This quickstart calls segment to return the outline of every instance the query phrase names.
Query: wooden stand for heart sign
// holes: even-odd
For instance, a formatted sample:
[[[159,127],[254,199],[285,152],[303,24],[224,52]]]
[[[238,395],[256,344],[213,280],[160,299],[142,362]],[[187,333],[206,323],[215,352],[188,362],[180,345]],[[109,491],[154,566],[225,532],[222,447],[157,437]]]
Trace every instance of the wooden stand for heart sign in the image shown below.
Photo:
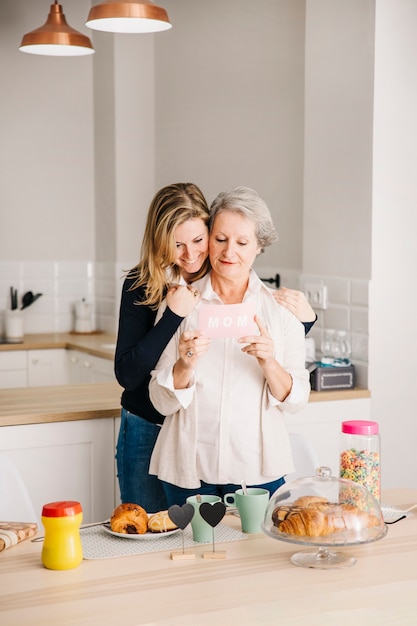
[[[223,502],[217,502],[212,504],[208,502],[203,502],[198,509],[201,516],[212,528],[213,535],[212,552],[206,553],[203,554],[203,558],[210,559],[222,559],[226,558],[226,551],[215,551],[214,529],[224,517],[226,511],[226,507]]]
[[[187,503],[181,506],[177,505],[172,505],[168,510],[168,516],[175,525],[182,530],[182,552],[180,553],[176,552],[171,554],[171,560],[187,560],[196,558],[194,553],[186,553],[184,546],[184,530],[191,521],[194,514],[194,507],[190,504]]]

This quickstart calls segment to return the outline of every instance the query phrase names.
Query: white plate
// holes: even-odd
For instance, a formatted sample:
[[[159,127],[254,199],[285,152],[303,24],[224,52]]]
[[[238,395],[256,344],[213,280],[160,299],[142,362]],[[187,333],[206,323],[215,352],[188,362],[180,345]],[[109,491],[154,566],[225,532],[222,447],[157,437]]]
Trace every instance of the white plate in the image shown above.
[[[111,528],[107,525],[103,525],[104,530],[108,533],[116,537],[125,539],[142,540],[148,540],[164,538],[172,535],[177,533],[182,529],[178,528],[168,531],[156,533],[148,531],[147,533],[141,534],[131,534],[119,533],[111,530]]]

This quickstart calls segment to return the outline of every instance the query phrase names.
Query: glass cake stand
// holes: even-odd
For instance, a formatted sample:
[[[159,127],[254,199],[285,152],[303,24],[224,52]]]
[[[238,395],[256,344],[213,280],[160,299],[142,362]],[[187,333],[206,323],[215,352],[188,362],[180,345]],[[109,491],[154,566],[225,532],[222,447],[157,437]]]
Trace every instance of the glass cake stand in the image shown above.
[[[338,549],[342,546],[353,546],[373,542],[385,536],[387,529],[379,504],[372,494],[363,486],[349,480],[332,477],[330,467],[319,467],[315,477],[300,478],[282,486],[271,496],[262,526],[263,533],[274,539],[302,546],[314,546],[314,549],[297,552],[290,558],[293,564],[304,567],[326,569],[350,567],[356,563],[356,558]]]

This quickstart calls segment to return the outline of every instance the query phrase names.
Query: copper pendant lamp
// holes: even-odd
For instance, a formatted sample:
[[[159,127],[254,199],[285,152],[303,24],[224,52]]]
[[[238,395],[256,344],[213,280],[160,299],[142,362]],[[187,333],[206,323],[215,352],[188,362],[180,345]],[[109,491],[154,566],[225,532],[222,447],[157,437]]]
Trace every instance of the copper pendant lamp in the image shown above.
[[[91,8],[87,19],[86,26],[96,30],[117,33],[147,33],[164,31],[172,27],[165,9],[157,6],[151,2],[146,0],[104,0],[103,2]]]
[[[34,54],[54,56],[75,56],[88,55],[95,52],[89,38],[81,33],[70,27],[67,23],[61,5],[55,0],[55,3],[51,5],[47,20],[44,25],[24,35],[19,50],[29,53]]]

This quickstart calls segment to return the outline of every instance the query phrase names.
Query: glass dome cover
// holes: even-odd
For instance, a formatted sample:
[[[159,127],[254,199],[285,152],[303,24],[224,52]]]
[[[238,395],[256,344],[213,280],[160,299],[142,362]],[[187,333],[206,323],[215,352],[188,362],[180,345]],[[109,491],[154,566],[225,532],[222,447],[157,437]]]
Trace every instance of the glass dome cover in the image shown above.
[[[379,504],[372,494],[362,485],[349,480],[332,477],[330,468],[322,467],[317,470],[317,476],[301,478],[281,486],[270,499],[262,526],[263,532],[272,538],[296,544],[319,547],[321,551],[312,553],[313,564],[297,562],[296,555],[291,560],[298,565],[307,565],[311,567],[330,567],[352,565],[356,560],[350,557],[344,558],[329,551],[330,548],[368,543],[384,537],[387,531]],[[345,561],[345,565],[340,564]]]

